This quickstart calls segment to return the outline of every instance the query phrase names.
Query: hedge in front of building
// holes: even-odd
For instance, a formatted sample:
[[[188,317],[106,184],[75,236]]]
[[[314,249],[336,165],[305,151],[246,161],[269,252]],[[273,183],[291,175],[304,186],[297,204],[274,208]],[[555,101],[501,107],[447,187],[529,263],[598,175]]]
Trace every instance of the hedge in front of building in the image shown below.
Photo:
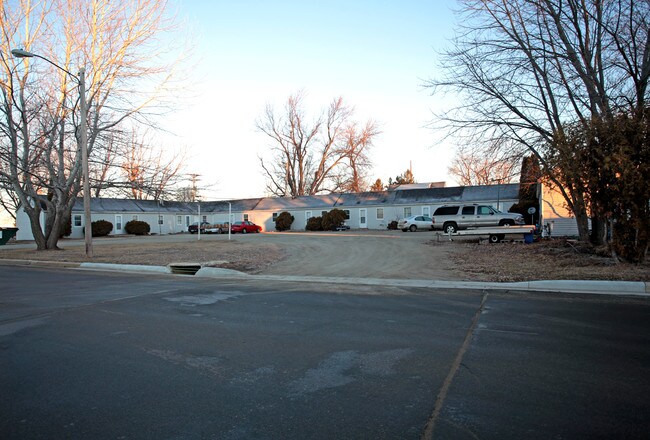
[[[309,231],[321,231],[323,230],[322,223],[322,218],[320,217],[310,217],[307,221],[305,229]]]
[[[278,231],[282,231],[289,230],[294,220],[294,216],[289,213],[289,212],[285,211],[280,213],[277,217],[275,221],[275,229]]]
[[[139,235],[145,235],[149,234],[150,230],[150,225],[143,221],[135,220],[131,220],[125,224],[124,229],[128,234]]]
[[[111,222],[104,220],[98,220],[91,223],[91,232],[93,237],[100,237],[109,235],[113,228],[113,224]]]
[[[326,213],[322,217],[322,226],[323,230],[330,231],[334,231],[338,227],[342,225],[346,219],[347,216],[343,210],[337,209],[336,208]]]

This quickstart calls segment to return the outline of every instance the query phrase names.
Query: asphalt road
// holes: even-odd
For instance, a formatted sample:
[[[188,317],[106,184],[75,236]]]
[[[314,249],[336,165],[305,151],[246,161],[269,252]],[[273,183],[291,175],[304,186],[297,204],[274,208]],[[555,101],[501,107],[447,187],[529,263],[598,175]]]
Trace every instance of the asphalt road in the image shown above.
[[[515,293],[447,292],[424,289],[381,288],[224,281],[173,276],[145,276],[72,270],[54,270],[0,266],[0,439],[236,439],[379,438],[506,439],[647,438],[650,415],[650,300]]]

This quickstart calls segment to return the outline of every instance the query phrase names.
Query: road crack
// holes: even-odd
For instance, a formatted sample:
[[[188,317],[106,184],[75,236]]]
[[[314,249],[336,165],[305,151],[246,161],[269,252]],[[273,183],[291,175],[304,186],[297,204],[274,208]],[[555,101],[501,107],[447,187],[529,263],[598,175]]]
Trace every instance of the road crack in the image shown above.
[[[462,363],[463,358],[470,345],[474,333],[488,297],[488,293],[484,292],[481,302],[473,318],[470,326],[466,334],[463,342],[452,364],[448,374],[444,381],[436,400],[432,414],[429,417],[422,433],[421,440],[432,440],[434,428],[442,410],[448,391]]]

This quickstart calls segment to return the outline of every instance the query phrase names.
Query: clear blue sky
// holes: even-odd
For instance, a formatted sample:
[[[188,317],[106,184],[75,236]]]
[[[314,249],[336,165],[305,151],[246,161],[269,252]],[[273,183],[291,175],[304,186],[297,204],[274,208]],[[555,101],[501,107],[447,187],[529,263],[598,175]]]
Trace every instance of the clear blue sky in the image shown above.
[[[455,0],[421,1],[213,1],[177,0],[178,16],[194,35],[196,54],[191,79],[193,86],[189,93],[191,107],[180,110],[171,117],[170,128],[181,134],[179,142],[190,150],[188,171],[201,174],[202,184],[216,183],[215,187],[203,195],[209,198],[236,198],[264,196],[264,178],[257,158],[268,150],[269,140],[254,128],[267,103],[280,108],[289,95],[301,89],[306,91],[309,110],[314,114],[339,95],[355,107],[358,120],[375,119],[380,123],[383,131],[370,153],[374,167],[372,175],[384,181],[401,173],[411,164],[417,181],[445,181],[454,184],[447,176],[447,168],[453,154],[449,146],[435,145],[436,137],[426,125],[440,101],[421,85],[436,72],[436,50],[445,46],[453,34]]]

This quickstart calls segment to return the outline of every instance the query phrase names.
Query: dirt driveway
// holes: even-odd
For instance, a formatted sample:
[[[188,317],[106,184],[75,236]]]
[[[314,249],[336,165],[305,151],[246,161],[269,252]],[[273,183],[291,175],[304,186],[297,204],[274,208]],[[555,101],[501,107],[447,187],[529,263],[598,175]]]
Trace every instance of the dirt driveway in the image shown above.
[[[266,274],[285,275],[299,274],[311,276],[322,276],[419,279],[458,280],[453,264],[448,257],[448,247],[426,245],[436,236],[431,232],[406,233],[391,231],[343,231],[345,232],[275,233],[265,234],[265,239],[270,243],[280,243],[286,255],[282,262],[268,266],[261,272]],[[258,237],[245,237],[247,241]]]

